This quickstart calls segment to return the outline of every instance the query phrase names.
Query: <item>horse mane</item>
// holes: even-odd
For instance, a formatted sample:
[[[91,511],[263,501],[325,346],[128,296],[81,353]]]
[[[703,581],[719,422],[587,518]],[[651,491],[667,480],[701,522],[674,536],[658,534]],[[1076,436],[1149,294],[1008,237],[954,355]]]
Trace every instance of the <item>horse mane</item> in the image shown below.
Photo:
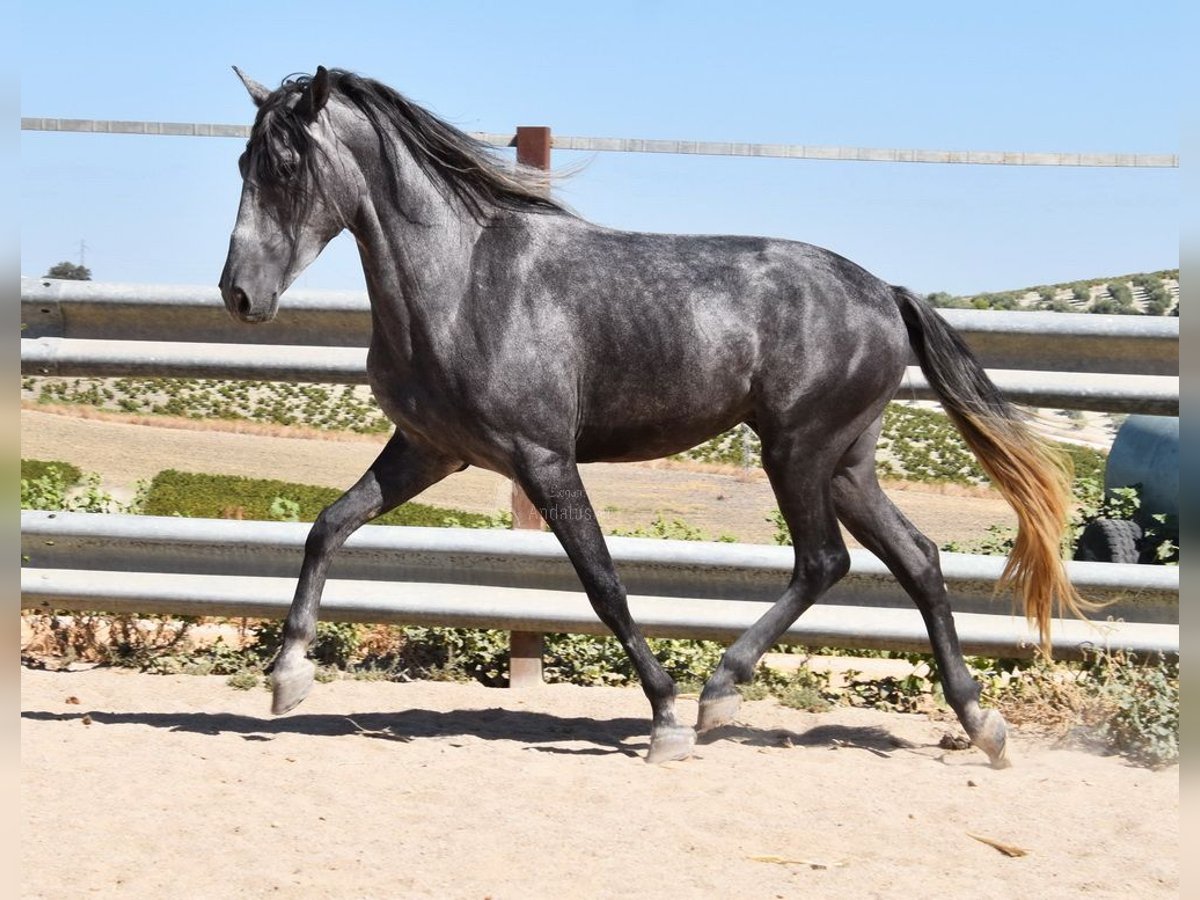
[[[568,213],[565,207],[548,195],[549,173],[528,166],[511,164],[496,153],[491,145],[461,131],[381,82],[339,69],[329,69],[330,89],[359,110],[371,124],[392,164],[385,167],[394,190],[400,195],[394,142],[384,138],[398,137],[413,159],[444,197],[456,199],[476,221],[484,225],[497,213],[506,211]],[[260,108],[252,134],[259,135],[267,147],[282,146],[293,151],[310,174],[316,174],[314,142],[301,115],[294,111],[290,98],[304,91],[312,76],[295,74],[285,79]],[[257,177],[266,183],[287,181],[291,173],[277,153],[259,154]]]

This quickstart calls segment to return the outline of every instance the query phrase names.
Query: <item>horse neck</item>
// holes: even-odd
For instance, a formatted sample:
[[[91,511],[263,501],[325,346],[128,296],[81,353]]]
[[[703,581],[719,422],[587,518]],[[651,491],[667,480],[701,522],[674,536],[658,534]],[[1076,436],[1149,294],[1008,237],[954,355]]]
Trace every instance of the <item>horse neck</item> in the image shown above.
[[[447,200],[415,163],[401,153],[402,163],[398,173],[401,196],[397,196],[389,179],[379,177],[367,178],[367,193],[350,228],[358,244],[372,306],[375,325],[396,337],[419,330],[438,331],[453,318],[466,286],[472,250],[482,228],[453,201]],[[363,172],[380,172],[378,160],[374,166],[363,166]]]

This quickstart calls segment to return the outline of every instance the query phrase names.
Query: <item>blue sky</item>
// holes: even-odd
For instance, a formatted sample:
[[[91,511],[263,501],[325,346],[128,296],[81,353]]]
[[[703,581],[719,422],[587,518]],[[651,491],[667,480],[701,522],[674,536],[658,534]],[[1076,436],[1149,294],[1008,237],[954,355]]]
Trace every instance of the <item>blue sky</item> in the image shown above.
[[[465,130],[509,132],[518,124],[550,125],[556,134],[936,149],[1177,153],[1181,101],[1177,9],[1174,3],[861,3],[494,2],[292,2],[277,4],[123,2],[105,3],[24,2],[19,41],[22,116],[249,123],[254,108],[229,68],[235,63],[267,85],[320,64],[351,69],[389,84]],[[831,162],[557,151],[555,165],[584,166],[559,192],[584,217],[609,226],[639,230],[772,235],[809,241],[845,254],[885,279],[923,291],[975,292],[1173,267],[1179,256],[1179,170],[1036,168]],[[61,259],[77,260],[81,238],[96,280],[214,284],[223,262],[239,192],[237,139],[23,133],[21,139],[21,272],[36,276]],[[343,235],[296,284],[310,288],[362,288],[354,244]]]

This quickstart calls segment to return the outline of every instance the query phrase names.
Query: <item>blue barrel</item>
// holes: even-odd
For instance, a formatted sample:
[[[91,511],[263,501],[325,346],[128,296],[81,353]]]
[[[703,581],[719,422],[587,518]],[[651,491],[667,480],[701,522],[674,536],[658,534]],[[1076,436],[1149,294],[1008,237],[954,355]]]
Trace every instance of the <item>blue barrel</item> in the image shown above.
[[[1179,507],[1179,419],[1175,417],[1144,415],[1130,415],[1119,429],[1108,457],[1105,476],[1105,490],[1141,484],[1141,513],[1147,515],[1164,514],[1176,517]]]

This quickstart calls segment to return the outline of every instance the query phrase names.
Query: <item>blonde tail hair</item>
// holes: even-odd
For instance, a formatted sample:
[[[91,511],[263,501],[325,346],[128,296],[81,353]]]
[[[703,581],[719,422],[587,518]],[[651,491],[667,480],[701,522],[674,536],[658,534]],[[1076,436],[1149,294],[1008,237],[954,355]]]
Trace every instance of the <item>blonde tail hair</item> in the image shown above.
[[[1037,627],[1043,652],[1051,654],[1051,617],[1068,612],[1082,618],[1100,605],[1083,598],[1070,582],[1060,553],[1069,515],[1073,472],[1069,458],[1032,432],[1019,412],[1002,396],[965,343],[931,306],[904,288],[892,287],[920,367],[945,410],[979,460],[981,466],[1012,507],[1018,517],[1018,534],[996,589],[1010,589],[1022,602],[1027,620]]]

